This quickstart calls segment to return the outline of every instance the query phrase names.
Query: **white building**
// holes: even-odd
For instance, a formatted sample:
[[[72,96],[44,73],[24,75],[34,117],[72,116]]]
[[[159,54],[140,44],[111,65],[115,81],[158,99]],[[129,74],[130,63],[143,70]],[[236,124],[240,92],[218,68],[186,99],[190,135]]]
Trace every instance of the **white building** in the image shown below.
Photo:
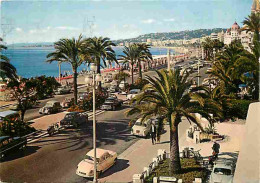
[[[218,34],[216,33],[211,33],[210,38],[213,40],[218,40]]]

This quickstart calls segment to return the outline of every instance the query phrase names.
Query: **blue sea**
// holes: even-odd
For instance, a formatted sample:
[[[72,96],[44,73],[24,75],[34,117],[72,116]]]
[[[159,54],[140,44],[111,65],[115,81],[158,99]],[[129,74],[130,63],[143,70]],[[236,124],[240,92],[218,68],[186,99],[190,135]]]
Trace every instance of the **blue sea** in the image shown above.
[[[2,54],[6,55],[10,60],[12,64],[16,67],[18,74],[19,75],[23,77],[27,78],[44,75],[49,76],[53,76],[57,77],[58,75],[58,64],[57,62],[47,63],[46,60],[46,56],[50,53],[54,51],[54,48],[23,48],[15,49],[8,48],[8,49],[3,51]],[[166,55],[167,53],[167,49],[163,48],[151,48],[150,50],[153,55]],[[61,68],[62,74],[66,71],[70,71],[71,74],[72,72],[71,65],[66,63],[62,63]],[[115,47],[114,49],[116,53],[117,56],[121,55],[124,53],[122,51],[123,47]],[[84,69],[88,70],[87,65],[83,64],[78,68],[78,72]]]

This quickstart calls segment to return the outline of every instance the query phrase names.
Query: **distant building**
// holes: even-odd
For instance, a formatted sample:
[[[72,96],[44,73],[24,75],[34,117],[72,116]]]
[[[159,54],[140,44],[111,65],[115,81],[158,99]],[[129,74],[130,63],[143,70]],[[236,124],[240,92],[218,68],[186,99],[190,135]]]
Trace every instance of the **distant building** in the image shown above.
[[[260,4],[259,0],[253,0],[252,8],[251,9],[251,13],[260,13]]]
[[[218,39],[220,42],[224,42],[224,36],[225,34],[223,29],[221,33],[220,31],[218,34]]]
[[[213,40],[218,40],[218,34],[216,33],[211,33],[210,38]]]
[[[240,39],[240,27],[237,23],[236,21],[232,26],[231,29],[227,29],[227,30],[224,36],[224,44],[228,45],[231,44],[232,41]]]

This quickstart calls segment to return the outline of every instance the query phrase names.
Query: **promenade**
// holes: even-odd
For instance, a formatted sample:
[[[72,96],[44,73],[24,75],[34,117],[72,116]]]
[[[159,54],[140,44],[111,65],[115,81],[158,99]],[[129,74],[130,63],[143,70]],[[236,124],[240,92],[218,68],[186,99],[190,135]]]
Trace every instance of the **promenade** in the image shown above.
[[[144,167],[148,167],[154,157],[155,158],[157,155],[158,149],[165,149],[168,153],[170,149],[169,136],[170,138],[169,129],[169,125],[165,126],[166,133],[163,134],[161,138],[161,142],[156,144],[157,145],[152,145],[151,139],[142,139],[138,141],[118,156],[118,162],[112,167],[103,174],[99,180],[99,182],[103,183],[108,182],[131,182],[134,174],[141,174]],[[236,161],[240,150],[242,140],[244,136],[245,132],[245,126],[244,121],[241,121],[237,123],[230,122],[224,123],[220,123],[216,124],[217,132],[223,135],[226,135],[226,140],[219,142],[220,146],[220,151],[219,158],[224,158],[231,159]],[[189,122],[185,119],[183,119],[179,126],[179,138],[180,152],[186,147],[192,147],[196,150],[200,150],[200,154],[204,157],[207,157],[211,155],[212,151],[213,142],[209,142],[197,144],[192,143],[187,141],[186,138],[185,131],[189,126]],[[124,163],[127,162],[127,164]]]

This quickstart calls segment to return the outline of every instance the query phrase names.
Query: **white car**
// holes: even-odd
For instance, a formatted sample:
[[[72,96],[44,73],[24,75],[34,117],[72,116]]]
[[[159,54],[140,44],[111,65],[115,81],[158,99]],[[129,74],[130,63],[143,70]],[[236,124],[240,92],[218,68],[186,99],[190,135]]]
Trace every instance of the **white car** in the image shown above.
[[[139,118],[135,123],[131,130],[131,134],[137,136],[146,137],[148,136],[150,132],[151,124],[152,120],[150,119],[149,119],[145,121],[141,122],[141,118]]]
[[[233,162],[216,162],[211,173],[209,182],[212,183],[233,183],[234,171]]]
[[[98,176],[115,164],[115,163],[117,159],[117,153],[112,151],[98,148],[96,149],[97,167],[97,172]],[[93,178],[94,174],[94,151],[93,149],[87,153],[82,161],[78,164],[76,172],[76,174],[82,177],[89,178]]]
[[[140,89],[133,89],[129,91],[129,94],[127,94],[127,100],[130,100],[138,95],[141,91]]]

